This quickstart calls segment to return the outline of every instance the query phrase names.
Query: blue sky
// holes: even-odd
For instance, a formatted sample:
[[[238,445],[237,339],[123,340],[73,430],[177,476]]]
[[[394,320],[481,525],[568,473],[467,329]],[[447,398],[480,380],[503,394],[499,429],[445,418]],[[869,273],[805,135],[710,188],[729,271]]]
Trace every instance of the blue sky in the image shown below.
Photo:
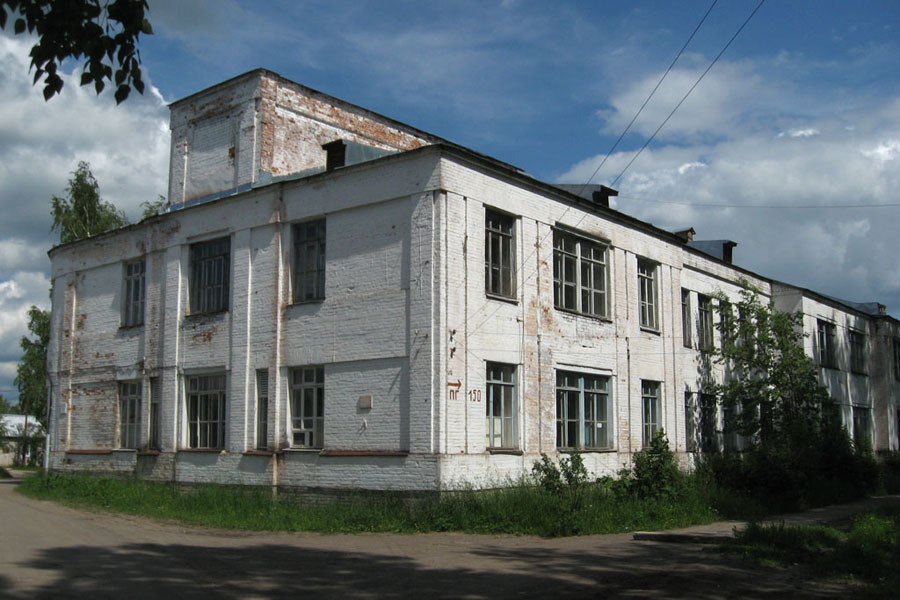
[[[27,72],[28,39],[0,32],[0,198],[6,217],[0,221],[0,394],[16,399],[12,381],[28,305],[48,306],[51,195],[61,195],[78,160],[89,160],[104,197],[137,219],[141,203],[166,193],[169,143],[167,103],[259,66],[515,165],[542,180],[583,183],[591,176],[713,1],[668,2],[402,1],[335,2],[321,1],[149,0],[155,35],[142,38],[141,51],[148,90],[117,108],[109,95],[78,87],[75,63],[61,96],[45,103]],[[850,300],[883,302],[894,316],[900,316],[900,241],[900,2],[768,0],[649,146],[616,183],[618,209],[669,230],[694,226],[698,238],[736,240],[735,263],[756,272]],[[720,0],[646,108],[593,181],[610,185],[758,4],[758,0]]]

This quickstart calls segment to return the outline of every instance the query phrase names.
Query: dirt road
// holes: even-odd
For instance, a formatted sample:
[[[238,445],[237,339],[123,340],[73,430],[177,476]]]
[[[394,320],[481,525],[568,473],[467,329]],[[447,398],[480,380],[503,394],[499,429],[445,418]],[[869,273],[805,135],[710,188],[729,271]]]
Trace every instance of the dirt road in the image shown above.
[[[752,568],[697,545],[633,541],[631,534],[552,539],[527,537],[450,534],[402,535],[383,534],[335,535],[268,533],[240,533],[190,528],[138,518],[86,512],[24,497],[14,492],[15,480],[0,480],[0,598],[113,598],[117,599],[246,598],[469,598],[813,598],[846,596],[847,589],[807,581],[798,570]]]

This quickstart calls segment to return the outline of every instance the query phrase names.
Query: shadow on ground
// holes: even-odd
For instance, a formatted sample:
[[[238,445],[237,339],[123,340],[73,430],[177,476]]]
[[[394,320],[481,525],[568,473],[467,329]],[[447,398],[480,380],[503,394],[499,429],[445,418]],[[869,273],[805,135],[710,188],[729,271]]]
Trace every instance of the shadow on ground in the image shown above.
[[[688,597],[695,598],[749,597],[760,598],[808,598],[837,596],[841,590],[813,584],[776,569],[751,569],[695,546],[689,547],[636,542],[588,552],[491,548],[485,545],[470,548],[472,568],[427,567],[411,559],[377,554],[339,552],[288,545],[268,544],[224,548],[196,545],[130,544],[112,548],[85,546],[48,549],[20,566],[44,571],[45,585],[28,591],[27,598],[278,598],[293,597],[328,598],[459,598],[478,599],[519,597],[640,598]]]

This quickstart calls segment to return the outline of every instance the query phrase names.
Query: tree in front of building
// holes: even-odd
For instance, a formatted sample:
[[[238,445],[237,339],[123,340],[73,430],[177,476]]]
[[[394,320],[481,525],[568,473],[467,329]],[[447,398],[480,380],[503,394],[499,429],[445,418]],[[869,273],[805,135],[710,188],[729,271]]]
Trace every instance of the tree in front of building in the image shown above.
[[[14,381],[19,391],[19,408],[22,414],[30,415],[34,417],[46,427],[46,409],[47,395],[46,372],[47,347],[49,342],[50,332],[50,313],[33,306],[28,310],[28,328],[30,336],[23,336],[20,341],[23,354],[17,367],[17,373]]]
[[[806,444],[821,433],[834,415],[834,403],[827,391],[819,382],[817,367],[803,349],[801,314],[791,314],[776,309],[772,303],[762,304],[756,291],[746,284],[739,301],[733,302],[722,293],[716,295],[720,344],[715,350],[715,360],[725,368],[726,380],[716,386],[717,395],[729,422],[725,422],[726,434],[738,434],[750,443],[768,447],[784,445]]]
[[[19,407],[10,403],[1,393],[0,395],[0,414],[17,414]]]
[[[139,35],[152,35],[152,28],[145,14],[149,12],[147,0],[0,0],[0,28],[6,28],[7,21],[11,22],[15,34],[34,34],[38,39],[30,51],[31,65],[35,72],[34,83],[44,78],[44,96],[47,101],[62,90],[63,81],[58,71],[63,62],[69,59],[84,60],[80,81],[81,85],[93,85],[98,95],[105,87],[107,81],[116,85],[115,98],[117,103],[124,101],[133,89],[142,94],[144,87],[140,65],[141,61],[138,45]]]
[[[741,494],[753,496],[770,510],[781,511],[857,498],[873,491],[878,483],[878,468],[870,454],[854,447],[842,425],[836,403],[818,380],[818,368],[803,349],[802,315],[786,313],[760,301],[758,292],[746,284],[739,301],[734,302],[722,293],[716,294],[720,343],[713,351],[714,360],[724,368],[725,380],[714,387],[724,417],[725,437],[742,436],[744,444],[732,444],[730,449],[743,449],[741,453],[708,456],[705,464],[718,484]]]
[[[65,197],[52,196],[51,212],[53,219],[52,231],[59,231],[60,243],[68,243],[124,226],[129,223],[125,214],[110,203],[103,201],[99,194],[99,184],[93,175],[87,162],[79,161],[78,166],[69,180]]]

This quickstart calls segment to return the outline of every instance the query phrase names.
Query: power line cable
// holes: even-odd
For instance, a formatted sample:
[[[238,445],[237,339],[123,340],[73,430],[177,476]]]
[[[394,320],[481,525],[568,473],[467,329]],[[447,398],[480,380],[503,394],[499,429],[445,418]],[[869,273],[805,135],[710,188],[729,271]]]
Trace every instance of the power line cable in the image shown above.
[[[697,207],[740,208],[777,209],[834,209],[857,208],[873,208],[900,207],[900,203],[857,204],[834,204],[812,205],[786,204],[779,205],[765,204],[736,204],[714,203],[699,203],[665,200],[659,200],[647,198],[631,196],[619,197],[629,201],[637,201]]]
[[[609,150],[604,158],[588,180],[582,187],[578,194],[581,195],[607,161],[613,152],[617,147],[656,92],[698,31],[719,0],[714,0],[675,57],[655,86],[629,123]]]
[[[757,6],[750,14],[705,70],[654,132],[632,158],[611,184],[611,187],[615,187],[618,182],[628,169],[660,131],[711,69],[766,1],[760,0]]]

